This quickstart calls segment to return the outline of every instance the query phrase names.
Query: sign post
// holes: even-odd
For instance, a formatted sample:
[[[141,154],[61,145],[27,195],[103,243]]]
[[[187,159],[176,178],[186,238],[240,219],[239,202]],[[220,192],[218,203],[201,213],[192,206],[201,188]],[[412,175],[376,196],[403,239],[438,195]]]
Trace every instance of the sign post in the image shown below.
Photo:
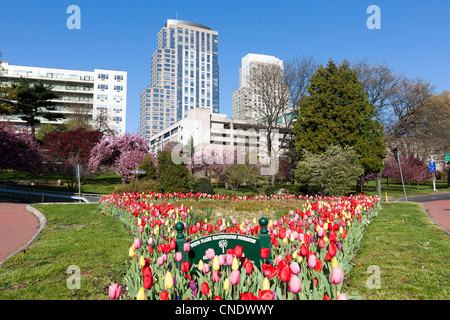
[[[436,179],[435,175],[436,171],[436,164],[435,162],[430,162],[429,165],[429,172],[432,173],[433,189],[433,191],[437,191],[436,189],[436,185],[435,181]],[[432,156],[432,161],[433,161],[433,157]]]
[[[76,174],[76,176],[78,180],[79,191],[79,195],[81,198],[81,182],[82,170],[82,166],[80,164],[76,164],[75,168]],[[81,199],[79,199],[79,202],[81,202]]]

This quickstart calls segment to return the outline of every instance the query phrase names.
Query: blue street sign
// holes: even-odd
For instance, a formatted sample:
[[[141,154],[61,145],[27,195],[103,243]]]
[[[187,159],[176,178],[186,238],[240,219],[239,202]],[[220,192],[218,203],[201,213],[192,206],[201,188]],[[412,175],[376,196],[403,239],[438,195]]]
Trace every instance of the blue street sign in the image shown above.
[[[429,165],[429,172],[432,173],[436,173],[436,163],[434,162],[430,162]]]

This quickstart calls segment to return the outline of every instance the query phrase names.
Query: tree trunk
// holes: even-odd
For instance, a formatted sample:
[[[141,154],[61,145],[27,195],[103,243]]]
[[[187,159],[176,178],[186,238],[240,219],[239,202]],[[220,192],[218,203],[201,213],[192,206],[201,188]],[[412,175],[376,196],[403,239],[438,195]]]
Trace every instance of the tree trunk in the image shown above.
[[[379,197],[381,198],[381,173],[380,171],[377,175],[376,186],[376,192],[377,192]]]

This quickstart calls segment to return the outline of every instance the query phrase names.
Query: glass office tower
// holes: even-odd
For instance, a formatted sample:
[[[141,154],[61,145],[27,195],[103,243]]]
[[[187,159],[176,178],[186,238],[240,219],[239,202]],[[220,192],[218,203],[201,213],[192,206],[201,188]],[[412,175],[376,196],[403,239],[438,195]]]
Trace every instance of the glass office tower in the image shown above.
[[[141,94],[141,110],[140,133],[148,142],[151,136],[186,117],[189,109],[202,108],[210,109],[213,113],[219,113],[219,75],[218,52],[218,33],[203,25],[187,21],[169,19],[157,35],[157,50],[152,54],[151,73],[151,84]]]

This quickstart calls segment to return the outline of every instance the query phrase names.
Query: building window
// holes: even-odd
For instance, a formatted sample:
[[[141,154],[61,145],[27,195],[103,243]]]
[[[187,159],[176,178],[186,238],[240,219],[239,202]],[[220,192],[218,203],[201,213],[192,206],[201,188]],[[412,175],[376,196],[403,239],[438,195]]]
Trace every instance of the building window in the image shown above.
[[[108,85],[103,84],[99,84],[98,87],[98,89],[103,90],[107,90],[108,89]]]
[[[116,86],[118,85],[114,86],[114,90],[117,91],[122,91],[123,90],[123,86]]]
[[[123,79],[123,75],[115,75],[114,78],[116,81],[122,81]]]
[[[104,80],[108,79],[108,74],[98,74],[98,78]]]
[[[121,122],[122,121],[122,117],[118,116],[114,116],[116,117],[113,117],[113,121],[117,122]]]

